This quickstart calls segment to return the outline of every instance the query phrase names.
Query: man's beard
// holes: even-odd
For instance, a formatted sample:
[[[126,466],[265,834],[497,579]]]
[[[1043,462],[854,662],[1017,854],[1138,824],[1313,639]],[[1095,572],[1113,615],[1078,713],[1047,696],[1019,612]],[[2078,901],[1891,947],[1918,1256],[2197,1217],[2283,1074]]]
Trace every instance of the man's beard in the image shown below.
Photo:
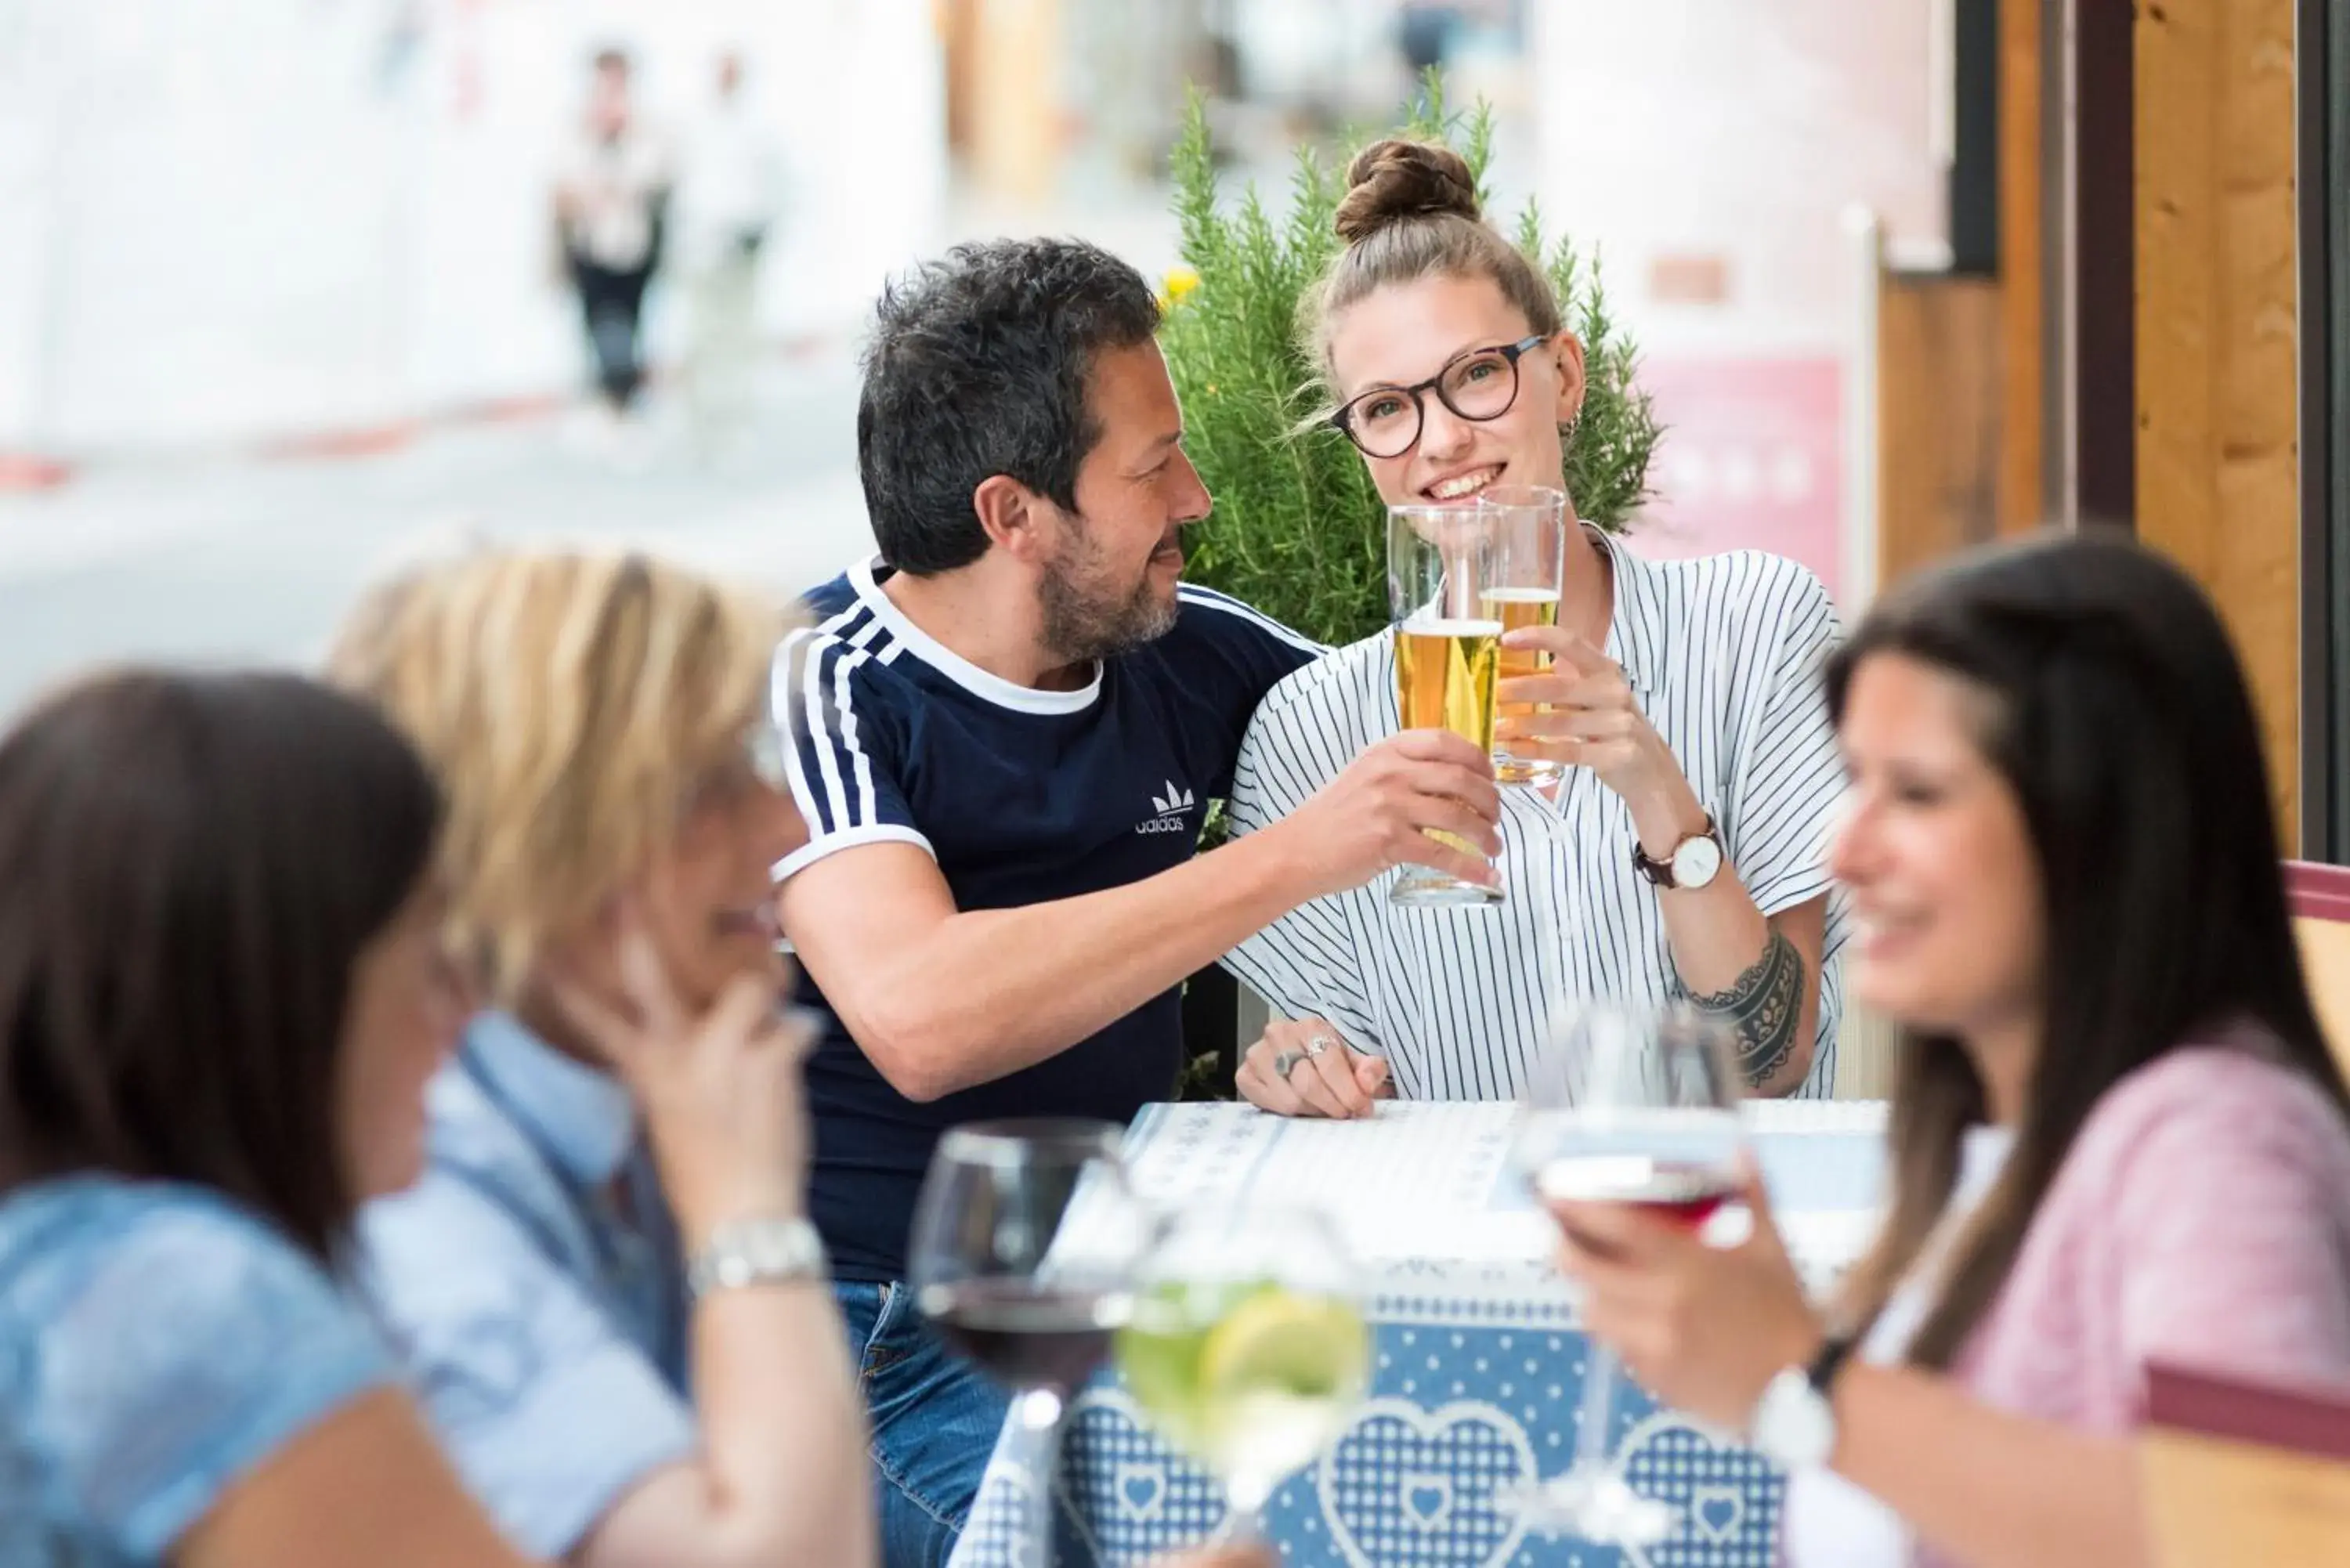
[[[1180,607],[1172,595],[1161,601],[1148,569],[1131,590],[1119,594],[1102,586],[1097,553],[1081,532],[1071,547],[1046,566],[1039,589],[1043,642],[1054,656],[1072,663],[1107,659],[1136,650],[1172,630]]]

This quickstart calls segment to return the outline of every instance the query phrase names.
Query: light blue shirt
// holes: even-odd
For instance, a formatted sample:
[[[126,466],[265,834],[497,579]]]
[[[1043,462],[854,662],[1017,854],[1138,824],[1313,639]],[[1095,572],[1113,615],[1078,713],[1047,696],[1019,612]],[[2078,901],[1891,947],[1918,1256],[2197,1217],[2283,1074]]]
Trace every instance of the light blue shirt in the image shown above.
[[[317,1262],[268,1224],[201,1188],[80,1175],[30,1184],[0,1199],[0,1568],[117,1568],[160,1563],[233,1483],[362,1392],[396,1382],[398,1373],[366,1316]]]
[[[359,1225],[365,1262],[359,1278],[380,1310],[438,1434],[471,1488],[521,1550],[549,1560],[568,1555],[602,1515],[650,1473],[690,1454],[698,1439],[685,1383],[685,1303],[677,1246],[625,1088],[612,1079],[558,1053],[505,1013],[483,1013],[470,1024],[457,1054],[429,1087],[429,1169],[415,1189],[367,1205]]]

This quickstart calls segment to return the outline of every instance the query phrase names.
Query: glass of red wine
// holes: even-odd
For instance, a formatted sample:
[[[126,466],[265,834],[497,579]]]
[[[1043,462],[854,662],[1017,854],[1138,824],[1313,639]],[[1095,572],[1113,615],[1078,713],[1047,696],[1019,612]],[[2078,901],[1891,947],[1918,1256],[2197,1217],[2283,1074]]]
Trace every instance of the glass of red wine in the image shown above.
[[[1512,1147],[1512,1162],[1541,1200],[1635,1204],[1694,1230],[1706,1226],[1740,1193],[1739,1155],[1743,1144],[1734,1036],[1726,1025],[1687,1004],[1654,1007],[1585,1002],[1557,1018],[1549,1047],[1529,1074]],[[1608,1545],[1647,1547],[1661,1543],[1679,1527],[1671,1507],[1634,1492],[1613,1454],[1612,1424],[1617,1359],[1596,1341],[1587,1358],[1574,1466],[1518,1500],[1530,1525]]]
[[[1149,1241],[1149,1222],[1131,1195],[1119,1157],[1122,1129],[1103,1121],[1039,1119],[968,1124],[947,1131],[935,1151],[918,1204],[910,1241],[909,1281],[919,1306],[952,1351],[976,1365],[1010,1391],[1023,1473],[1031,1489],[1026,1560],[1036,1568],[1050,1564],[1054,1532],[1053,1484],[1061,1422],[1070,1400],[1108,1355],[1113,1336],[1130,1313],[1136,1264]]]

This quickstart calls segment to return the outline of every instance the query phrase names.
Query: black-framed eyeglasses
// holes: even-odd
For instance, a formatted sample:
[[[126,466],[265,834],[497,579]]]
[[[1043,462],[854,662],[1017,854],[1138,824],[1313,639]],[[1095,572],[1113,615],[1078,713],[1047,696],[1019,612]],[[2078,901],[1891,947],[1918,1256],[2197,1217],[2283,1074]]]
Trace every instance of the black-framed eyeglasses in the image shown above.
[[[1328,421],[1370,458],[1386,459],[1401,456],[1419,440],[1424,421],[1424,395],[1432,389],[1449,411],[1464,420],[1482,423],[1501,417],[1513,406],[1519,385],[1518,361],[1523,354],[1547,340],[1547,334],[1534,334],[1512,344],[1468,350],[1447,363],[1437,375],[1409,387],[1378,387],[1362,393],[1339,409]]]

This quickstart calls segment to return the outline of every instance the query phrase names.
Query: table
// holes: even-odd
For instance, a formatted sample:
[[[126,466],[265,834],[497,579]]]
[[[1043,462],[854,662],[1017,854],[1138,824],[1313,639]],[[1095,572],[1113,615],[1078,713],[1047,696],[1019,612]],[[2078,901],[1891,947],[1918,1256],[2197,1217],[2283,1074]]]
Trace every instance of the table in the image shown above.
[[[1773,1560],[1782,1479],[1756,1454],[1718,1442],[1686,1417],[1659,1407],[1627,1381],[1619,1387],[1612,1425],[1636,1487],[1681,1509],[1682,1533],[1650,1552],[1624,1552],[1527,1532],[1493,1497],[1527,1479],[1559,1474],[1572,1459],[1587,1352],[1571,1291],[1552,1268],[1555,1231],[1504,1166],[1513,1106],[1389,1102],[1368,1122],[1284,1119],[1226,1102],[1151,1106],[1135,1122],[1126,1149],[1136,1189],[1154,1204],[1274,1193],[1328,1209],[1367,1272],[1376,1352],[1371,1395],[1347,1433],[1317,1465],[1290,1479],[1265,1510],[1264,1527],[1290,1568],[1763,1568]],[[1208,1474],[1159,1441],[1112,1372],[1102,1373],[1072,1406],[1055,1484],[1064,1568],[1121,1568],[1205,1538],[1223,1518],[1222,1493]],[[1866,1243],[1886,1176],[1881,1103],[1771,1101],[1747,1106],[1751,1134],[1792,1252],[1814,1291],[1826,1287]],[[1007,1430],[950,1568],[1015,1568],[1033,1479],[1021,1473]]]

